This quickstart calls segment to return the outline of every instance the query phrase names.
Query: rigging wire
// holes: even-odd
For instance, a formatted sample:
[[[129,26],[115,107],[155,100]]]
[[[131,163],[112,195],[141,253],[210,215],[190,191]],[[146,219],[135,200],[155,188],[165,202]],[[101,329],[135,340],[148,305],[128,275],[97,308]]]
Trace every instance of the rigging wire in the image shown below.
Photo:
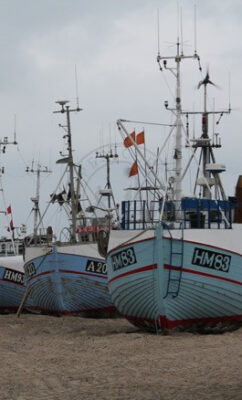
[[[148,122],[140,121],[130,120],[124,119],[120,119],[121,122],[132,123],[144,124],[151,125],[164,126],[171,127],[175,125],[173,124],[166,124],[162,123]]]
[[[168,90],[170,93],[170,94],[172,98],[174,102],[175,101],[175,97],[174,93],[171,88],[166,78],[166,74],[162,74],[162,76],[166,86],[167,86]]]

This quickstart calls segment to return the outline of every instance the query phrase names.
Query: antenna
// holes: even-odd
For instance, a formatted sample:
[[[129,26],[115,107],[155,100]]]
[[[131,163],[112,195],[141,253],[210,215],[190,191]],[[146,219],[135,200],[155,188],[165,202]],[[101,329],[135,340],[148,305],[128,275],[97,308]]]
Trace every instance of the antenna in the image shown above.
[[[180,8],[178,2],[177,3],[177,42],[179,42],[179,38],[180,24]]]
[[[197,58],[198,62],[199,70],[202,71],[202,68],[200,62],[200,58],[197,54],[197,24],[196,9],[196,5],[194,5],[194,54]]]
[[[212,144],[216,143],[215,142],[214,138],[215,140],[215,112],[214,114],[215,110],[215,98],[213,98],[213,114],[212,112],[213,120],[213,131],[212,140]]]
[[[195,140],[195,115],[194,110],[195,108],[193,103],[193,140]]]
[[[228,89],[229,103],[229,110],[231,110],[231,75],[229,71],[228,80]]]
[[[109,122],[109,139],[110,149],[110,153],[112,151],[111,148],[111,125]]]
[[[36,174],[37,178],[36,188],[36,192],[35,197],[30,198],[34,204],[34,206],[32,210],[34,213],[34,223],[33,232],[35,240],[36,240],[37,234],[37,229],[40,223],[40,222],[38,224],[38,217],[41,222],[40,208],[39,210],[40,189],[40,174],[43,173],[49,173],[53,172],[46,167],[42,167],[38,162],[36,168],[34,166],[34,159],[31,164],[31,167],[26,166],[26,172]]]
[[[183,55],[183,25],[182,12],[182,8],[180,8],[180,17],[181,23],[180,21],[181,29],[181,55]]]
[[[196,24],[197,26],[196,21],[196,5],[194,5],[194,53],[197,54],[197,29]]]
[[[159,20],[159,9],[157,9],[157,39],[158,51],[158,55],[160,55],[160,35]]]
[[[78,84],[77,69],[75,64],[75,78],[76,94],[76,99],[77,109],[79,109],[79,103],[78,88]]]
[[[14,114],[14,142],[12,143],[17,144],[16,137],[16,114]]]

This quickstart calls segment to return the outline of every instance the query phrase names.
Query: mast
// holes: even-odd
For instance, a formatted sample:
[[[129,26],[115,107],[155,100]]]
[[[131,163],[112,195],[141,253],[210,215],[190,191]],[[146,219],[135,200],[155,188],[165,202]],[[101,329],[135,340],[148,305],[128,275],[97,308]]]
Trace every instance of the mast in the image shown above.
[[[195,190],[197,185],[200,185],[202,188],[202,197],[204,198],[211,199],[211,187],[215,185],[215,199],[219,199],[219,189],[223,200],[226,200],[226,196],[219,174],[225,170],[225,166],[221,164],[216,164],[213,148],[221,148],[221,141],[218,137],[218,133],[213,133],[213,140],[212,142],[209,136],[209,127],[208,123],[209,115],[213,115],[214,116],[218,114],[220,115],[219,119],[216,124],[219,124],[220,120],[224,114],[230,114],[230,105],[228,110],[216,111],[217,110],[209,111],[207,107],[207,86],[208,84],[216,86],[210,79],[208,70],[205,77],[202,81],[200,81],[197,88],[204,87],[204,102],[203,111],[198,111],[186,112],[186,115],[193,114],[200,114],[202,118],[202,133],[200,138],[190,140],[193,142],[192,146],[195,150],[199,148],[201,149],[199,165],[202,164],[201,171],[202,175],[199,179],[197,172],[197,176],[195,184]]]
[[[175,108],[169,108],[168,101],[165,101],[165,105],[166,109],[172,111],[176,118],[176,133],[174,154],[175,164],[175,180],[174,199],[176,203],[177,210],[178,210],[180,201],[182,196],[182,122],[181,117],[182,113],[181,96],[181,61],[185,59],[194,59],[198,60],[199,68],[201,71],[200,60],[198,55],[195,50],[193,55],[184,55],[180,48],[181,45],[178,36],[176,46],[176,56],[161,56],[159,50],[158,52],[157,61],[159,65],[160,70],[163,71],[163,69],[168,70],[172,73],[176,80],[176,99]],[[173,60],[175,63],[175,67],[168,67],[167,60]],[[160,63],[163,60],[163,68]]]
[[[180,51],[179,40],[177,43],[177,58],[176,56],[177,62],[177,79],[176,102],[176,113],[177,117],[176,122],[177,127],[176,130],[176,140],[174,158],[175,158],[176,166],[175,171],[176,169],[176,176],[175,195],[175,199],[177,202],[181,200],[181,196],[182,190],[181,186],[182,164],[182,133],[181,110],[181,93],[180,70],[180,61],[181,63],[180,55]]]
[[[57,161],[57,163],[67,163],[69,170],[69,187],[70,191],[71,209],[71,241],[76,243],[76,237],[77,215],[77,200],[74,185],[74,165],[73,161],[72,140],[71,132],[70,113],[73,112],[78,112],[82,110],[78,105],[76,109],[72,109],[67,105],[68,101],[57,101],[56,103],[61,106],[61,110],[57,111],[54,111],[54,113],[66,113],[67,122],[66,129],[66,134],[63,138],[67,138],[67,146],[68,156],[62,159]]]
[[[96,158],[105,158],[106,162],[107,180],[105,187],[106,189],[107,187],[108,191],[106,194],[108,202],[108,209],[111,209],[111,197],[113,200],[113,204],[114,202],[114,201],[111,184],[110,179],[110,159],[113,158],[118,158],[118,155],[116,151],[113,154],[112,149],[110,149],[110,151],[105,153],[105,152],[102,153],[96,152]],[[104,192],[101,191],[101,194],[104,195]]]
[[[8,140],[8,137],[4,137],[3,139],[0,139],[0,155],[6,153],[6,147],[9,145],[17,145],[16,136],[16,128],[14,128],[14,139],[12,142]],[[3,188],[2,181],[2,175],[3,175],[5,171],[4,167],[0,165],[0,191],[2,192],[2,196],[5,209],[4,211],[0,211],[0,213],[6,214],[6,205]],[[16,228],[10,226],[9,222],[7,223],[9,224],[8,228],[11,233],[11,239],[13,246],[13,248],[16,255],[16,249],[14,245],[14,229]]]
[[[207,139],[209,139],[208,132],[208,123],[207,102],[207,83],[204,83],[204,112],[202,115],[202,138]],[[206,169],[206,165],[209,164],[210,159],[209,148],[209,142],[206,144],[208,145],[203,147],[203,172],[205,179],[206,177],[207,182],[210,176],[209,172]],[[203,197],[206,198],[210,198],[211,196],[208,186],[204,186],[203,191]]]
[[[26,171],[27,173],[32,172],[30,173],[35,173],[37,177],[36,186],[36,193],[35,197],[32,197],[31,200],[33,201],[34,205],[33,212],[34,210],[34,224],[33,233],[35,239],[37,236],[37,231],[39,226],[38,219],[39,218],[40,219],[39,199],[40,197],[40,174],[43,173],[51,173],[51,172],[47,167],[43,167],[43,169],[39,163],[38,162],[36,170],[35,168],[34,170],[33,163],[31,168],[27,167],[26,166]]]

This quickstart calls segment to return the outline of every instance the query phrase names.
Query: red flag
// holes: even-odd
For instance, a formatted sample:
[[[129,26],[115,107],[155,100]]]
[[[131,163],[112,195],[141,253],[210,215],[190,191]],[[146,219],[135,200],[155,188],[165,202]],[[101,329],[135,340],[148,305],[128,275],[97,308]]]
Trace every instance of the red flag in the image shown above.
[[[6,211],[6,215],[9,214],[11,214],[12,213],[11,208],[11,206],[8,206]]]
[[[144,131],[140,132],[140,133],[136,135],[136,141],[137,145],[142,144],[146,143],[145,142]]]
[[[130,134],[130,135],[125,138],[123,144],[125,145],[123,146],[127,148],[133,145],[133,143],[131,139],[130,138],[131,136],[134,141],[135,141],[135,131]]]
[[[138,168],[137,161],[135,161],[132,166],[129,173],[129,177],[133,176],[138,174]]]
[[[8,228],[7,229],[8,232],[10,232],[10,228],[12,231],[14,228],[13,224],[13,220],[11,220]]]

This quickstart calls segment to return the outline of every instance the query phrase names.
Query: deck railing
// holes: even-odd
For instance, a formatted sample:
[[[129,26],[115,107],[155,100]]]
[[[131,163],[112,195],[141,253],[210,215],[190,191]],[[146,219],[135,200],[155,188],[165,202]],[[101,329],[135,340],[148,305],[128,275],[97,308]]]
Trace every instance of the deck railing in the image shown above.
[[[167,201],[164,205],[163,216],[162,221],[167,222],[172,229],[178,227],[182,224],[183,228],[186,229],[192,228],[193,229],[230,229],[232,226],[233,215],[235,204],[229,201],[221,200],[216,201],[208,199],[183,198],[178,207],[174,201]],[[121,228],[125,230],[131,230],[155,228],[160,222],[160,215],[162,207],[162,200],[158,201],[152,201],[148,204],[145,200],[134,200],[132,201],[123,201],[121,209],[122,213],[121,222]]]

